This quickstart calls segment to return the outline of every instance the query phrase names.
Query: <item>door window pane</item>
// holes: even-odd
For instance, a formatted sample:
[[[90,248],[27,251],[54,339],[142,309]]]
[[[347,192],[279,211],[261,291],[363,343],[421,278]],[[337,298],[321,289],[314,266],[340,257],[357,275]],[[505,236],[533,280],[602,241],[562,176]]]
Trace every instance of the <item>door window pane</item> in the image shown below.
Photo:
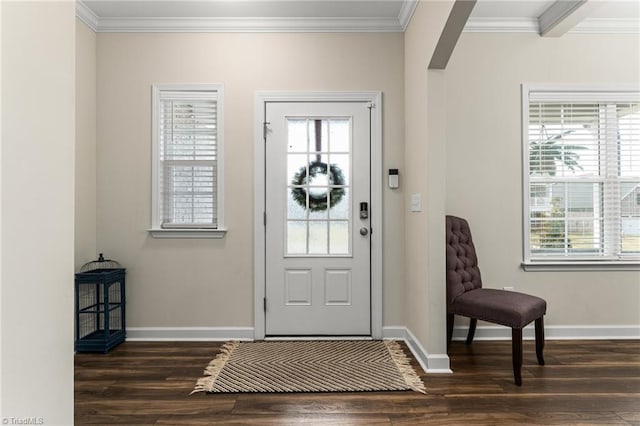
[[[288,142],[287,146],[288,148],[288,152],[307,152],[308,146],[307,119],[288,119]]]
[[[287,118],[287,120],[287,206],[287,255],[346,255],[350,254],[351,212],[350,184],[351,180],[351,120],[346,118]]]
[[[330,219],[349,219],[350,204],[349,189],[346,188],[342,188],[342,195],[340,199],[336,202],[331,202],[332,206],[330,210]]]
[[[349,254],[349,225],[347,221],[330,221],[330,232],[329,236],[330,242],[330,254]]]
[[[328,223],[325,221],[310,221],[309,224],[309,248],[308,250],[309,254],[327,254],[328,248],[328,236],[327,227]]]
[[[292,191],[292,188],[289,188],[289,192],[287,208],[287,218],[291,220],[291,219],[302,220],[306,219],[306,207],[302,206],[301,203],[296,200]]]
[[[351,132],[350,119],[333,119],[329,121],[329,128],[330,148],[332,152],[343,152],[347,153],[350,152]]]
[[[307,221],[288,221],[287,232],[287,250],[289,254],[307,254]]]

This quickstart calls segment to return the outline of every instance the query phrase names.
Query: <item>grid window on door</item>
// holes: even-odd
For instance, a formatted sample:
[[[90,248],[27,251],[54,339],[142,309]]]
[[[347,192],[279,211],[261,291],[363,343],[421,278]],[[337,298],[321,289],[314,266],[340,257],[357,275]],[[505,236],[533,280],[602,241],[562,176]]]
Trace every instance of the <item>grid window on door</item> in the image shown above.
[[[349,255],[351,251],[351,137],[351,118],[287,118],[287,206],[286,247],[287,255]]]

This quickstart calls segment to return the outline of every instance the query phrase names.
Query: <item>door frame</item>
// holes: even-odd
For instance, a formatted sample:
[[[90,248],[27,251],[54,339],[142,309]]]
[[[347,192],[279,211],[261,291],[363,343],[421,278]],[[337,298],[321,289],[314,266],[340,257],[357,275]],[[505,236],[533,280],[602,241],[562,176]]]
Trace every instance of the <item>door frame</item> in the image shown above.
[[[372,104],[371,115],[371,174],[370,225],[371,257],[370,261],[371,275],[371,338],[382,339],[382,306],[383,284],[382,251],[382,190],[383,186],[382,153],[382,93],[378,91],[352,92],[304,92],[260,91],[255,94],[254,117],[255,126],[254,165],[254,340],[264,340],[266,331],[264,303],[266,287],[266,251],[264,218],[266,190],[265,185],[265,148],[264,127],[266,104],[274,102],[360,102]]]

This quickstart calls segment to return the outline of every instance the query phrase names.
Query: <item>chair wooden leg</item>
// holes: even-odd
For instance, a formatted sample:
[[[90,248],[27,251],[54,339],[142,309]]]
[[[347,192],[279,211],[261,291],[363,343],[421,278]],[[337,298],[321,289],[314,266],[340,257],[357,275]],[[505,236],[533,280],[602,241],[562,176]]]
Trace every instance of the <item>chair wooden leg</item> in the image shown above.
[[[447,354],[451,343],[454,325],[454,314],[447,313]]]
[[[535,320],[535,334],[536,354],[539,365],[546,365],[543,357],[543,352],[545,344],[544,331],[544,325],[543,316]]]
[[[521,377],[521,369],[523,360],[522,341],[522,329],[512,328],[512,355],[513,369],[514,377],[516,385],[521,386],[522,382]]]
[[[477,319],[473,318],[470,318],[469,328],[467,337],[466,342],[467,345],[471,344],[473,340],[475,333],[477,323]]]

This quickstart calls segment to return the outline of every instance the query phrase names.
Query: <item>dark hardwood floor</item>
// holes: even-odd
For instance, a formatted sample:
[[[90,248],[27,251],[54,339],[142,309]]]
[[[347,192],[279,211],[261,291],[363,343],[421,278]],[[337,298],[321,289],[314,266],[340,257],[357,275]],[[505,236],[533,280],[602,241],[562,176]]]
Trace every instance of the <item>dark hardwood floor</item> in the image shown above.
[[[489,342],[476,341],[470,346],[455,341],[451,348],[451,364],[454,374],[425,374],[420,369],[428,394],[424,395],[414,392],[281,394],[189,394],[206,365],[215,355],[221,344],[213,342],[151,343],[126,342],[106,354],[76,354],[75,359],[75,425],[90,424],[164,424],[187,425],[216,424],[311,424],[477,425],[516,424],[562,425],[575,424],[599,425],[604,424],[640,425],[640,341],[547,341],[545,351],[546,366],[537,365],[533,341],[524,341],[523,387],[514,386],[511,366],[511,347],[509,341]]]

